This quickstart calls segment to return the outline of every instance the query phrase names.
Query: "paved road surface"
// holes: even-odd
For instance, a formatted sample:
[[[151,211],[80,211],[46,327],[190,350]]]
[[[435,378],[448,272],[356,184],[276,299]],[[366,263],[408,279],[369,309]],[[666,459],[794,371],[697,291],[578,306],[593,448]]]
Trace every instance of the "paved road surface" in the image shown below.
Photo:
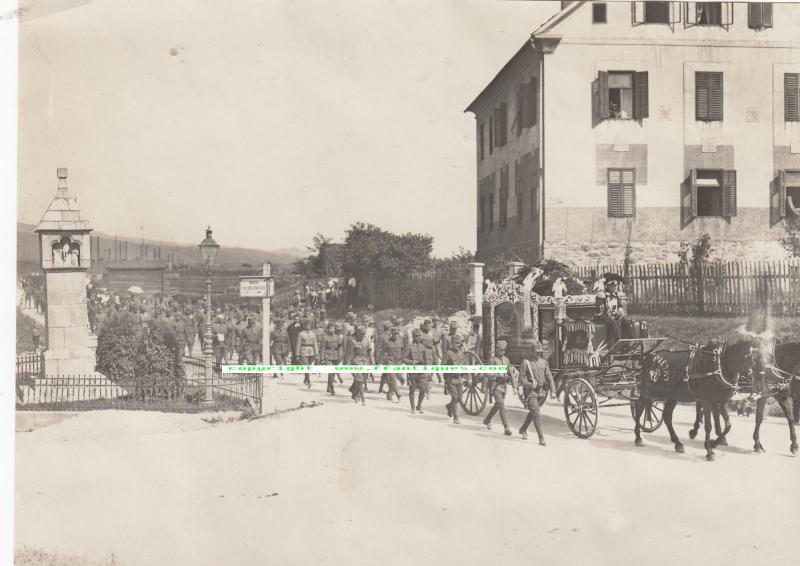
[[[750,453],[752,420],[735,417],[730,449],[718,449],[718,461],[705,463],[701,441],[686,440],[687,454],[677,455],[662,430],[645,438],[645,448],[634,448],[630,418],[623,408],[602,413],[598,435],[589,440],[576,439],[567,429],[558,406],[544,408],[549,447],[485,430],[477,418],[464,418],[458,427],[443,417],[445,397],[437,390],[426,414],[410,416],[406,403],[392,404],[372,393],[365,408],[354,404],[345,397],[327,398],[319,384],[309,393],[292,384],[271,382],[271,395],[289,400],[325,400],[325,405],[252,421],[208,425],[197,416],[111,411],[87,413],[17,436],[17,545],[104,558],[114,553],[119,565],[347,564],[351,565],[466,564],[728,564],[797,564],[797,511],[800,500],[800,459],[790,458],[786,426],[772,417],[762,430],[767,455]],[[693,412],[681,406],[676,413],[680,434],[685,437]],[[522,410],[511,410],[515,428],[523,419]]]

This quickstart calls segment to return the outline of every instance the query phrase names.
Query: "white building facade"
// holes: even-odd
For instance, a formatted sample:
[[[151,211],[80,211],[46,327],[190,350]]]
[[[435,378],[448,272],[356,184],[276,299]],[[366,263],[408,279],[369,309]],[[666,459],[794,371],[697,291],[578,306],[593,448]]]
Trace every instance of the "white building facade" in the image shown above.
[[[681,241],[693,241],[708,232],[717,255],[727,259],[761,259],[785,256],[779,241],[784,234],[783,220],[800,201],[800,4],[708,2],[565,2],[561,11],[539,28],[467,109],[475,114],[477,126],[478,253],[483,259],[504,250],[528,262],[544,256],[584,265],[621,262],[629,244],[634,261],[675,261]]]

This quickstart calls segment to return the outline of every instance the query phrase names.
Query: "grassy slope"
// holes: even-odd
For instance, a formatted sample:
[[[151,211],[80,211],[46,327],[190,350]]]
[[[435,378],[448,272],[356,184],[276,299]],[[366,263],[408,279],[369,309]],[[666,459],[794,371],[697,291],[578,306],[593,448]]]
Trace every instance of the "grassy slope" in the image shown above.
[[[31,319],[23,314],[18,307],[16,310],[16,350],[20,352],[33,350],[32,333],[34,327],[38,328],[40,335],[40,343],[44,343],[45,331],[43,327],[39,325]]]

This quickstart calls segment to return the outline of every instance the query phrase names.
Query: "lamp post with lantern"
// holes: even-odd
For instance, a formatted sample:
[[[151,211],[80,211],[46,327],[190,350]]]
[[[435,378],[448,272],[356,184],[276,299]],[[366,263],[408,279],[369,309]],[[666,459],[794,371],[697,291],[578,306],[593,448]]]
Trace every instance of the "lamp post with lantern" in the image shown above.
[[[216,264],[220,246],[215,241],[212,236],[212,229],[208,226],[205,239],[198,246],[200,250],[204,273],[206,276],[206,318],[203,349],[205,361],[205,393],[203,403],[205,405],[213,404],[213,388],[212,384],[213,372],[213,356],[211,310],[211,294],[212,288],[211,271],[212,267]]]

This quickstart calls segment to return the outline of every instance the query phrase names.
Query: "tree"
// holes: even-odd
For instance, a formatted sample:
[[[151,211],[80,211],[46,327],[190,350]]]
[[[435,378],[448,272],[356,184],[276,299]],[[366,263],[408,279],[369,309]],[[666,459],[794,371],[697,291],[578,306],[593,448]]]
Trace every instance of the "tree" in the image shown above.
[[[333,243],[333,238],[327,237],[318,232],[312,239],[312,245],[306,247],[311,253],[306,258],[296,261],[293,266],[293,272],[300,275],[321,277],[325,276],[338,275],[341,273],[341,245]]]
[[[474,253],[460,246],[457,251],[447,258],[439,259],[434,259],[434,265],[436,269],[467,269],[469,263],[476,261]]]
[[[426,234],[408,233],[397,235],[368,223],[356,222],[347,232],[342,253],[342,265],[345,273],[358,277],[407,276],[412,272],[428,270],[432,264],[431,257],[433,238]]]

